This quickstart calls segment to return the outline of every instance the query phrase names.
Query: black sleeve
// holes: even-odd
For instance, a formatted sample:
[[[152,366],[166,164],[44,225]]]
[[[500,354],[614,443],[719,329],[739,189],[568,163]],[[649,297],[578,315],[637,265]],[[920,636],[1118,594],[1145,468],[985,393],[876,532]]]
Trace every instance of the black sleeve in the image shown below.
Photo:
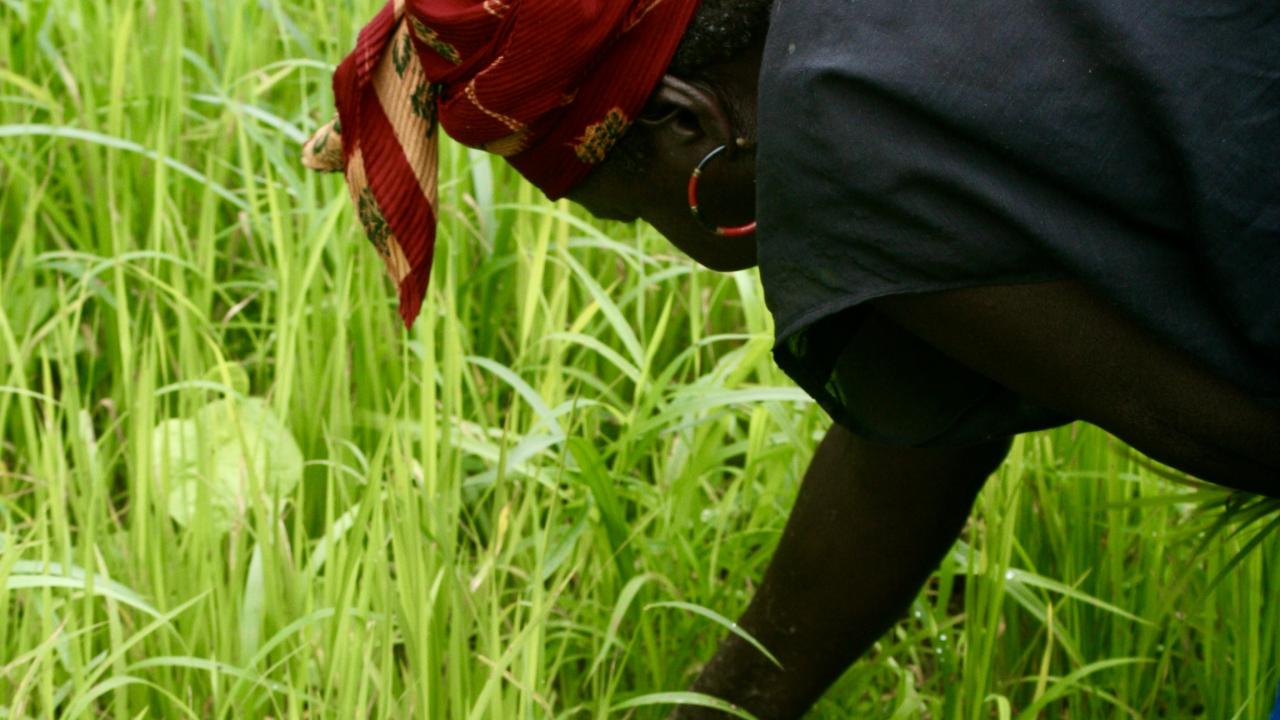
[[[852,309],[828,317],[795,334],[774,350],[779,364],[842,426],[870,441],[893,446],[926,447],[962,447],[1062,424],[1072,419],[1028,403],[1013,392],[950,359],[870,309]]]
[[[948,0],[781,0],[774,9],[759,82],[757,180],[758,260],[767,303],[776,323],[776,361],[843,424],[869,438],[906,444],[967,440],[1051,422],[1007,391],[957,366],[922,344],[899,338],[868,338],[861,309],[876,299],[965,288],[1073,280],[1088,286],[1134,322],[1265,403],[1279,404],[1280,310],[1280,175],[1272,156],[1280,137],[1280,16],[1263,3],[1227,0],[1215,16],[1198,3],[1139,4],[1110,0],[1032,0],[1022,3],[955,3]]]

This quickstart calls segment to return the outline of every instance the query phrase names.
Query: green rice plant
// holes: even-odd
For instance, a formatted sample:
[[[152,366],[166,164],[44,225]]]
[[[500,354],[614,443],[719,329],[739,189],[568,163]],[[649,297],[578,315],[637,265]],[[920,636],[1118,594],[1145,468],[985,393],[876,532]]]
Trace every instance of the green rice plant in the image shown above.
[[[0,717],[549,718],[661,717],[677,702],[712,702],[684,692],[762,576],[813,447],[829,421],[770,363],[771,324],[754,274],[715,275],[696,268],[647,228],[595,223],[567,204],[548,202],[487,155],[447,145],[442,166],[440,246],[426,311],[409,333],[399,326],[388,281],[358,230],[339,178],[307,175],[295,160],[306,131],[332,114],[327,75],[376,3],[65,0],[0,0],[0,198]],[[1263,717],[1280,675],[1276,508],[1178,485],[1095,429],[1075,426],[1022,438],[983,494],[967,531],[903,620],[814,709],[815,718]]]

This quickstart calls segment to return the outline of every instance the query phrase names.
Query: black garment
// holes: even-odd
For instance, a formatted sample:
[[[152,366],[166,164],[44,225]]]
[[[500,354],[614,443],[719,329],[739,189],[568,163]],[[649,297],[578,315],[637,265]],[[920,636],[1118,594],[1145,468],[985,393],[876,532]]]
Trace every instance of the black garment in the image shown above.
[[[773,14],[760,82],[758,179],[759,261],[766,299],[778,325],[777,362],[844,425],[875,440],[912,445],[965,443],[1063,422],[890,327],[861,323],[863,302],[896,294],[1073,278],[1093,287],[1136,321],[1269,405],[1280,405],[1280,5],[1270,1],[1206,0],[1148,3],[1119,0],[1023,0],[1018,2],[937,0],[779,0]]]

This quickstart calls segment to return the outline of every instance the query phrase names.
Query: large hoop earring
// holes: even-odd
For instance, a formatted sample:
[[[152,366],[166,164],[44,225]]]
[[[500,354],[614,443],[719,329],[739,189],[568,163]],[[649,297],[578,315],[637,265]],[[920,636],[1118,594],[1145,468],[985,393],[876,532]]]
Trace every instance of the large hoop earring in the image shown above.
[[[688,201],[691,212],[695,219],[708,231],[719,236],[730,237],[740,237],[754,234],[757,228],[757,224],[754,220],[747,224],[734,227],[717,226],[704,218],[699,209],[697,192],[699,180],[704,170],[710,162],[727,149],[725,145],[721,145],[710,152],[700,161],[691,174],[688,186]]]

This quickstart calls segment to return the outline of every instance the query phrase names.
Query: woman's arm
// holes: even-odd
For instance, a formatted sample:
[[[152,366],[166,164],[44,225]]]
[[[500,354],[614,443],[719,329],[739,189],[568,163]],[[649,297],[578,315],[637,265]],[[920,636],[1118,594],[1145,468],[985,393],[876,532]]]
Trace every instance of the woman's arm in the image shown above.
[[[1234,386],[1199,366],[1193,359],[1137,326],[1078,282],[1064,282],[985,287],[880,299],[873,304],[891,319],[960,362],[1043,405],[1099,425],[1155,459],[1217,484],[1280,497],[1280,413],[1263,407]]]
[[[734,703],[764,720],[799,718],[833,681],[900,617],[964,526],[976,494],[1007,452],[1008,441],[965,448],[945,449],[895,448],[868,443],[836,425],[821,443],[807,471],[784,533],[756,594],[739,624],[767,647],[784,666],[779,670],[755,649],[734,635],[727,636],[693,688]],[[676,714],[680,720],[727,717],[718,711],[687,708]]]

